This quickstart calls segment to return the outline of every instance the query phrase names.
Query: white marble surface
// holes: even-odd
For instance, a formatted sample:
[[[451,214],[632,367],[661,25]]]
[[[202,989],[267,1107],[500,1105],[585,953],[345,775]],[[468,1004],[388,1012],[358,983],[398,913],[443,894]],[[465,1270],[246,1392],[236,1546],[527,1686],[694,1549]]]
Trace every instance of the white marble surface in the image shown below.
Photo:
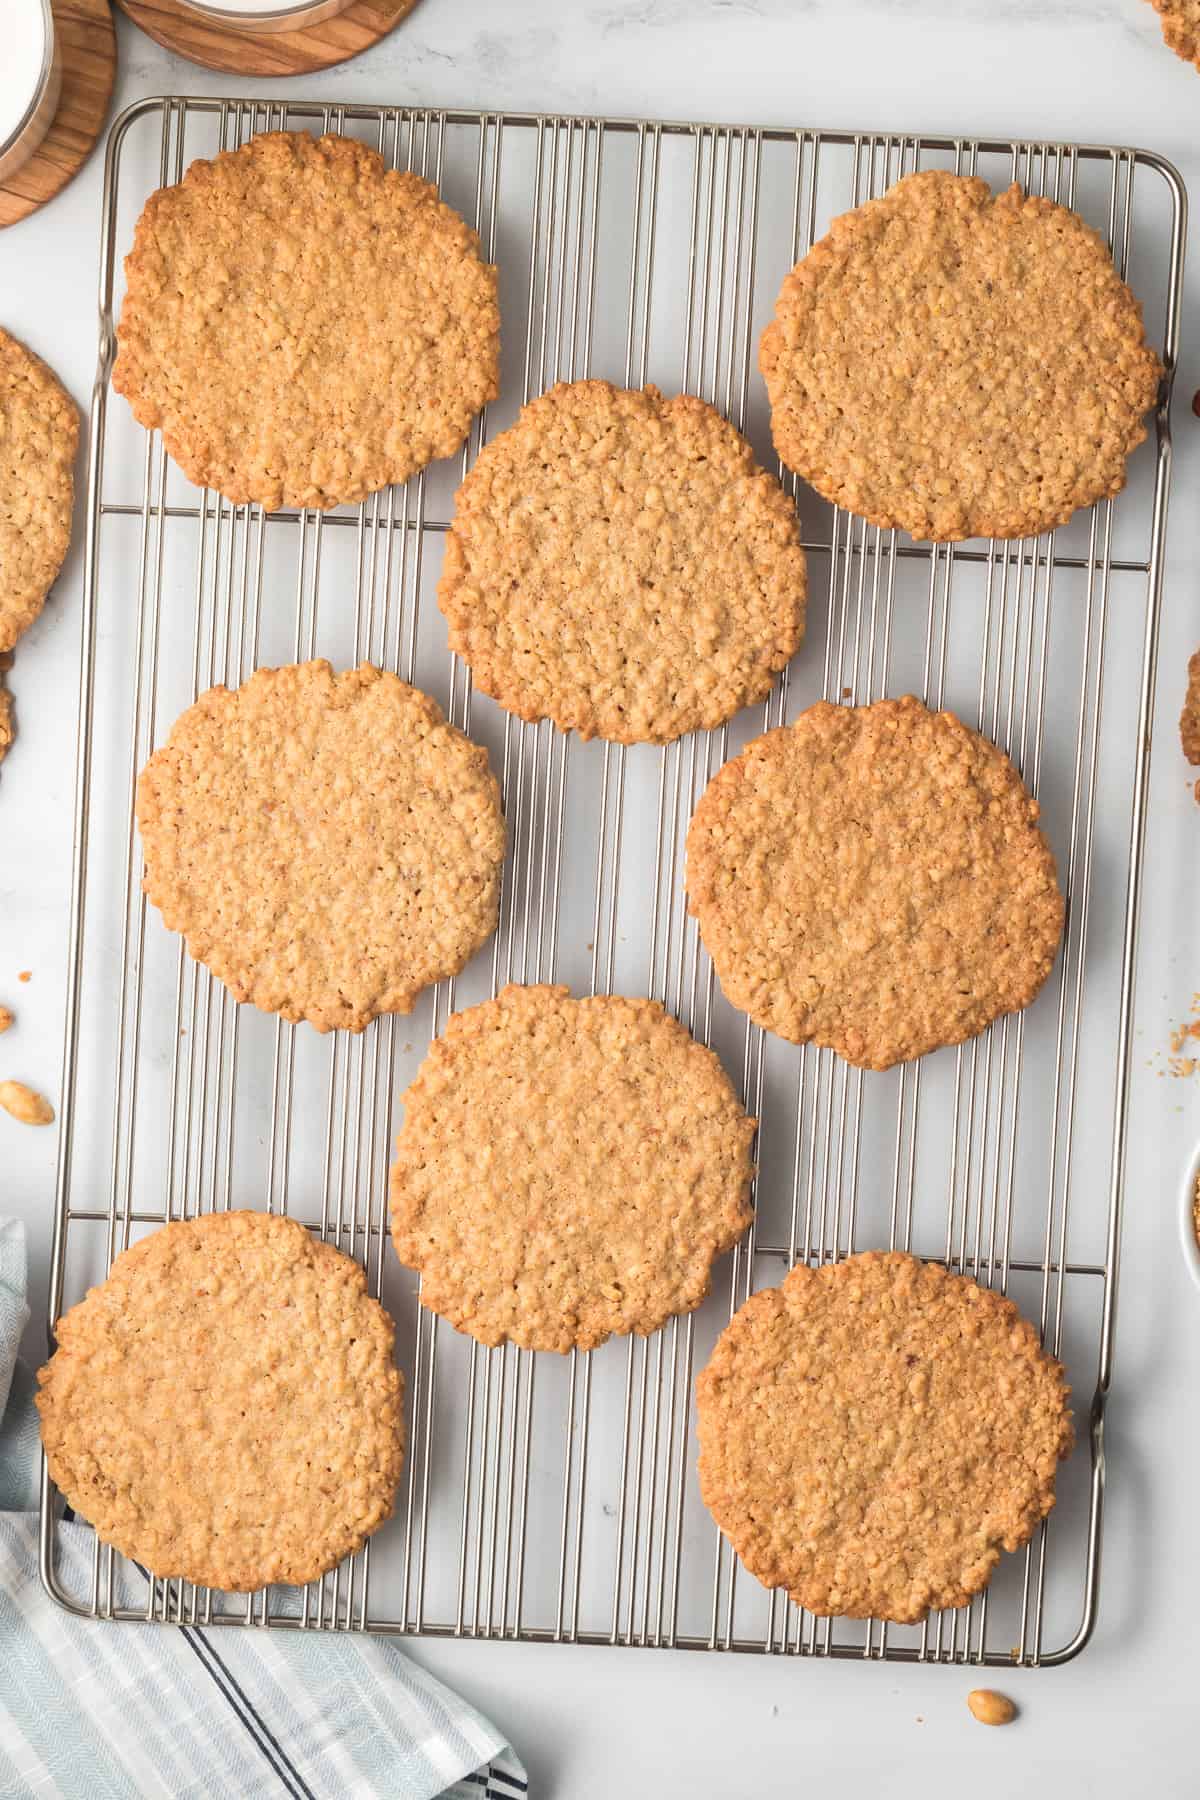
[[[1110,1491],[1101,1618],[1094,1644],[1069,1668],[1005,1680],[1025,1711],[1014,1729],[986,1733],[965,1712],[969,1676],[956,1670],[771,1664],[756,1659],[465,1644],[417,1647],[421,1658],[503,1722],[529,1764],[536,1794],[589,1800],[618,1793],[741,1797],[830,1786],[845,1794],[970,1791],[985,1800],[1035,1782],[1060,1795],[1115,1795],[1135,1788],[1166,1800],[1196,1792],[1194,1718],[1199,1661],[1190,1616],[1200,1599],[1195,1549],[1200,1298],[1182,1266],[1176,1226],[1178,1176],[1200,1133],[1200,1085],[1158,1076],[1155,1057],[1200,979],[1195,876],[1199,824],[1173,732],[1186,656],[1200,639],[1200,426],[1187,405],[1200,380],[1200,358],[1188,331],[1200,277],[1194,266],[1175,416],[1178,457],[1168,567],[1138,1012],[1138,1046],[1116,1389],[1109,1416]],[[412,19],[367,58],[302,85],[312,95],[739,120],[1034,135],[1143,144],[1171,157],[1200,196],[1200,76],[1168,53],[1145,0],[438,0],[423,0]],[[0,999],[20,1009],[20,1023],[0,1049],[0,1070],[56,1092],[62,1031],[81,562],[76,548],[44,617],[22,643],[15,673],[21,738],[0,774]],[[83,402],[93,373],[99,159],[53,206],[0,238],[0,320],[48,357]],[[0,1208],[26,1216],[33,1236],[36,1296],[44,1292],[55,1155],[54,1132],[32,1133],[0,1119]],[[153,91],[234,92],[237,85],[172,60],[121,20],[118,105]],[[30,1353],[45,1341],[35,1320]]]

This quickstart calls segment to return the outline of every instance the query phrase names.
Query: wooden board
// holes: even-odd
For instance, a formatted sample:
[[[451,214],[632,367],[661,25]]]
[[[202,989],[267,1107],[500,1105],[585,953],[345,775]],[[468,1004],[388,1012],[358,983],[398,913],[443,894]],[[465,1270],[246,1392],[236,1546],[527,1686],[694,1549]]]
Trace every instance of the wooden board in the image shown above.
[[[381,40],[412,10],[418,0],[354,0],[347,10],[319,24],[298,30],[254,34],[208,22],[173,0],[117,0],[125,14],[160,45],[206,68],[241,75],[280,77],[316,72],[352,58]]]
[[[51,0],[62,56],[62,88],[58,111],[42,144],[31,159],[0,187],[0,227],[11,226],[57,195],[86,162],[98,140],[107,116],[116,70],[116,42],[109,0]]]

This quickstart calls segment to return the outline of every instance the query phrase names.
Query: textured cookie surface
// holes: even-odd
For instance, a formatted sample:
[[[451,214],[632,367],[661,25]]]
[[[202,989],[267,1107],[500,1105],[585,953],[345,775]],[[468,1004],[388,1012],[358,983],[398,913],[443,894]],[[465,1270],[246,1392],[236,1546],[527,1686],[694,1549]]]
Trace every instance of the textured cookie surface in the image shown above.
[[[497,999],[452,1016],[404,1098],[405,1116],[391,1178],[392,1233],[400,1261],[422,1272],[422,1302],[486,1345],[510,1341],[531,1349],[592,1348],[613,1333],[650,1333],[672,1315],[693,1310],[709,1292],[711,1261],[733,1244],[748,1225],[754,1122],[746,1116],[718,1060],[654,1001],[605,996],[573,1000],[564,987],[507,987]]]
[[[409,1011],[422,987],[457,972],[495,928],[505,839],[499,792],[483,751],[451,726],[428,695],[368,665],[336,675],[324,660],[260,671],[239,689],[212,688],[181,716],[139,777],[136,809],[145,858],[144,888],[170,928],[184,933],[191,954],[209,966],[239,1000],[326,1029],[358,1030],[379,1013]]]
[[[1168,46],[1179,56],[1200,68],[1200,0],[1151,0],[1161,19],[1163,36]]]
[[[233,1591],[313,1580],[353,1551],[390,1515],[403,1456],[402,1380],[392,1361],[393,1325],[370,1295],[360,1266],[281,1216],[234,1211],[166,1225],[118,1256],[107,1279],[57,1323],[57,1351],[39,1374],[42,1437],[52,1477],[71,1504],[106,1541],[157,1574]]]
[[[0,652],[9,649],[39,614],[65,557],[70,537],[74,493],[73,470],[79,435],[79,413],[73,401],[44,362],[0,328]]]
[[[742,706],[763,697],[802,639],[807,580],[795,509],[774,479],[758,467],[748,444],[712,407],[689,395],[666,399],[654,388],[621,391],[600,380],[558,385],[525,408],[516,424],[485,448],[459,490],[438,594],[452,645],[469,662],[477,685],[519,716],[623,743],[669,741],[687,731],[719,725]]]
[[[901,1253],[868,1252],[814,1271],[799,1264],[779,1287],[754,1294],[726,1328],[697,1384],[700,1493],[748,1570],[814,1613],[918,1622],[929,1609],[960,1606],[988,1582],[1002,1549],[1018,1550],[1053,1506],[1057,1464],[1074,1442],[1063,1372],[1011,1302],[969,1280]]]
[[[1145,343],[1140,305],[1117,274],[1103,240],[1072,211],[1013,187],[995,199],[983,180],[929,170],[904,178],[887,195],[842,217],[787,277],[760,346],[760,364],[771,398],[773,435],[779,455],[826,498],[882,527],[900,527],[919,539],[1011,538],[1063,524],[1076,509],[1122,489],[1128,456],[1147,434],[1143,419],[1155,401],[1162,365]]]
[[[0,763],[4,759],[14,740],[15,730],[13,715],[12,695],[4,683],[13,660],[10,652],[0,652]]]
[[[1180,734],[1183,753],[1188,762],[1194,765],[1200,765],[1200,649],[1189,659],[1187,692],[1180,718]]]
[[[349,138],[272,131],[240,149],[192,164],[181,182],[152,194],[141,216],[126,266],[127,292],[118,329],[120,350],[112,381],[144,426],[161,428],[165,447],[191,480],[239,502],[324,508],[357,500],[460,448],[475,413],[497,393],[499,329],[496,272],[480,259],[477,235],[416,175],[387,170],[379,154]]]
[[[979,1033],[995,1016],[1027,1006],[1051,971],[1065,914],[1051,850],[1037,823],[1039,809],[1005,754],[949,713],[934,714],[912,697],[856,708],[817,703],[789,726],[762,735],[716,774],[700,800],[686,840],[689,905],[728,999],[762,1026],[795,1042],[813,1041],[864,1067],[881,1069]]]

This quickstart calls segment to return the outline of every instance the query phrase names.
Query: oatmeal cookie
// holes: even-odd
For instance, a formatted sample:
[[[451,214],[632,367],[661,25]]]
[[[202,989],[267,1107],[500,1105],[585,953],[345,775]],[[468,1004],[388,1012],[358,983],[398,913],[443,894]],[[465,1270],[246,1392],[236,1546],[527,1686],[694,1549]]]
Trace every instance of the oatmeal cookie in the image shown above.
[[[590,380],[558,385],[525,408],[516,424],[486,447],[459,490],[438,593],[452,646],[471,665],[476,686],[528,721],[550,718],[559,728],[622,743],[670,741],[691,730],[711,728],[765,695],[802,640],[807,575],[795,509],[774,478],[758,467],[748,444],[711,406],[689,395],[666,399],[653,386],[637,392]]]
[[[1183,753],[1187,761],[1193,765],[1200,765],[1200,650],[1196,650],[1188,662],[1188,683],[1185,701],[1180,718],[1180,734]]]
[[[394,1325],[368,1293],[362,1267],[287,1218],[242,1210],[167,1224],[117,1257],[107,1278],[58,1322],[57,1351],[39,1373],[41,1430],[51,1477],[100,1538],[155,1573],[233,1592],[312,1581],[357,1549],[390,1515],[403,1458],[402,1379],[392,1360]]]
[[[1002,1549],[1019,1550],[1054,1504],[1056,1467],[1074,1443],[1064,1373],[1010,1300],[974,1282],[900,1252],[868,1252],[816,1270],[798,1264],[779,1287],[757,1293],[734,1315],[697,1382],[701,1496],[746,1567],[768,1587],[782,1587],[810,1613],[918,1622],[932,1609],[962,1606],[989,1581]]]
[[[73,468],[79,439],[79,410],[46,363],[0,328],[0,652],[8,651],[39,614],[65,557],[70,539],[74,494]]]
[[[243,147],[191,165],[181,182],[154,192],[143,210],[126,265],[127,291],[118,328],[119,354],[112,380],[142,425],[161,429],[164,445],[189,478],[237,502],[324,508],[359,500],[461,447],[474,415],[498,393],[499,323],[496,270],[481,260],[477,234],[417,175],[388,170],[377,152],[348,137],[270,131]]]
[[[231,989],[236,999],[326,1029],[358,1030],[379,1013],[409,1012],[422,988],[459,970],[496,927],[505,838],[499,791],[484,752],[449,724],[432,698],[368,664],[337,675],[320,660],[258,672],[240,689],[212,688],[181,716],[138,778],[136,809],[145,860],[144,889],[169,928],[184,933],[189,951]]]
[[[1067,208],[1012,187],[996,198],[981,179],[928,170],[903,178],[889,193],[835,220],[830,231],[787,276],[760,346],[760,365],[771,398],[773,435],[780,457],[827,499],[883,528],[897,527],[925,540],[1025,537],[1063,524],[1077,509],[1121,490],[1128,456],[1146,435],[1145,415],[1154,406],[1163,366],[1145,341],[1140,305],[1117,273],[1101,237]]]
[[[404,1098],[405,1116],[391,1178],[392,1235],[399,1259],[422,1273],[422,1302],[486,1345],[509,1341],[530,1349],[591,1349],[614,1333],[651,1333],[672,1315],[693,1310],[709,1292],[711,1265],[748,1227],[754,1121],[746,1116],[718,1060],[655,1001],[601,995],[574,1001],[564,986],[508,986],[496,999],[452,1016]]]
[[[718,772],[702,796],[688,831],[686,879],[689,903],[727,998],[760,1025],[794,1042],[813,1041],[866,1068],[881,1069],[975,1035],[999,1015],[1029,1005],[1051,971],[1065,913],[1050,846],[1037,824],[1039,810],[1007,756],[948,712],[935,714],[909,696],[858,708],[817,703],[786,727],[766,733]]]
[[[1160,16],[1163,37],[1167,45],[1181,58],[1200,68],[1200,0],[1149,0]]]

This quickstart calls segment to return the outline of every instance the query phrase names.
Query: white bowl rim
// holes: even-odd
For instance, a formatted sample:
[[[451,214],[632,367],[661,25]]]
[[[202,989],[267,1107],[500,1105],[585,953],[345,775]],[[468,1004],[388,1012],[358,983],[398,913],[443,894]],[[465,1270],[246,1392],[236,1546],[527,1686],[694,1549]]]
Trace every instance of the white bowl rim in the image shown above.
[[[1181,1187],[1179,1217],[1182,1253],[1193,1281],[1200,1290],[1200,1245],[1197,1241],[1195,1228],[1194,1211],[1197,1178],[1200,1174],[1200,1144],[1187,1162]]]

